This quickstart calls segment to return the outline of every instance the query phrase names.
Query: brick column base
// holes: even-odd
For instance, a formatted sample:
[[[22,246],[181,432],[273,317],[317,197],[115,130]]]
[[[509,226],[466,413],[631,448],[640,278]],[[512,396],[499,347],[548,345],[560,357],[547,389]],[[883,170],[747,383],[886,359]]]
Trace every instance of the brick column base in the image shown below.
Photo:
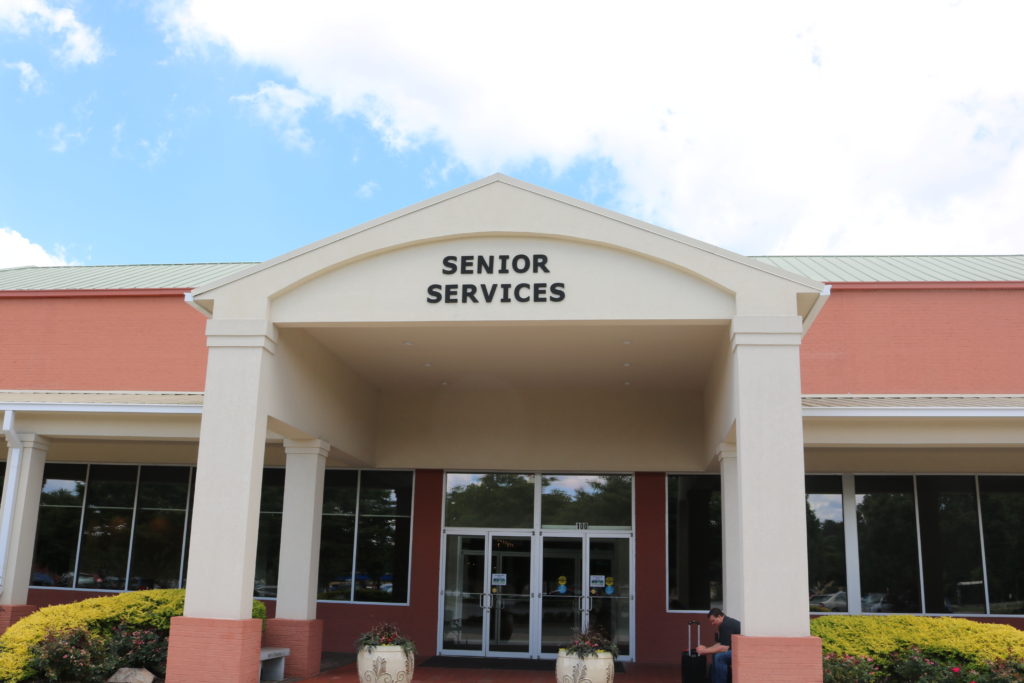
[[[320,620],[275,619],[268,619],[263,639],[264,646],[290,648],[291,653],[285,660],[285,676],[290,677],[311,677],[320,673],[324,622]]]
[[[37,607],[32,605],[0,605],[0,634],[2,634],[12,625],[21,619],[37,610]]]
[[[775,637],[733,636],[733,683],[821,683],[823,679],[821,640],[816,637]]]
[[[168,653],[166,683],[252,683],[260,679],[260,663],[259,659],[263,624],[261,619],[245,619],[241,620],[182,617],[172,617]]]

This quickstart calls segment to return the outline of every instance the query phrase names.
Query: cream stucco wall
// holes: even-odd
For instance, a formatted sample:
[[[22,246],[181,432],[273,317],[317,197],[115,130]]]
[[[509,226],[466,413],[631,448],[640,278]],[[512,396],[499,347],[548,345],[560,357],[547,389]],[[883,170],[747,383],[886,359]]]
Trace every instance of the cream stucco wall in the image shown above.
[[[702,455],[702,402],[699,394],[674,391],[642,391],[627,387],[602,391],[569,388],[537,389],[492,386],[482,389],[447,387],[410,391],[394,391],[383,394],[377,434],[377,465],[381,467],[436,467],[462,469],[624,471],[701,471],[705,465]]]

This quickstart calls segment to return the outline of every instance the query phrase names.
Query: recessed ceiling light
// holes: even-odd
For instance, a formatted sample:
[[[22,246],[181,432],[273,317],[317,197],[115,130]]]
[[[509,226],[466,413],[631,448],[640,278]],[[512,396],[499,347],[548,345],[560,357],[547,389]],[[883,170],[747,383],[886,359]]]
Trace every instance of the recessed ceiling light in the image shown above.
[[[414,342],[407,340],[401,342],[402,344],[403,345],[408,346],[412,346]]]

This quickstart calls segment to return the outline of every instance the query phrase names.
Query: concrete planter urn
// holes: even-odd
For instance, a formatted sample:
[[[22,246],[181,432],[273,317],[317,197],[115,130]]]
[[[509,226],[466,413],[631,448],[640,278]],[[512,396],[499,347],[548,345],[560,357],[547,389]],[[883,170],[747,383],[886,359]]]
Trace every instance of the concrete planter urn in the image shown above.
[[[413,679],[415,660],[415,655],[407,651],[403,645],[380,645],[378,646],[367,646],[360,649],[357,655],[357,670],[360,683],[411,683]]]
[[[413,679],[416,649],[413,642],[401,634],[397,626],[389,623],[376,625],[371,631],[362,634],[356,641],[357,653],[357,670],[359,683],[411,683]]]
[[[556,660],[556,683],[613,683],[615,670],[614,657],[609,651],[601,651],[585,656],[570,654],[568,654],[564,648],[559,650],[558,656]]]

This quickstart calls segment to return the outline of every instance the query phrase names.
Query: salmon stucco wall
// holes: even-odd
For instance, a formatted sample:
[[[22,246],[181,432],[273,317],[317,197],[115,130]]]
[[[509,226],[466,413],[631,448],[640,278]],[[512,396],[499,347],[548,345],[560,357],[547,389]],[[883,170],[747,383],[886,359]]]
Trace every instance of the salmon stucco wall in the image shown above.
[[[828,301],[805,337],[802,349],[802,389],[805,394],[983,394],[1020,393],[1024,383],[1024,363],[1019,362],[1024,343],[1024,283],[1008,283],[1005,287],[989,288],[984,286],[859,288],[849,285],[835,285]]]
[[[36,293],[4,293],[0,300],[0,389],[28,390],[101,391],[203,391],[206,367],[205,317],[183,301],[183,291],[166,291],[144,295],[118,291],[112,295],[40,295]]]

